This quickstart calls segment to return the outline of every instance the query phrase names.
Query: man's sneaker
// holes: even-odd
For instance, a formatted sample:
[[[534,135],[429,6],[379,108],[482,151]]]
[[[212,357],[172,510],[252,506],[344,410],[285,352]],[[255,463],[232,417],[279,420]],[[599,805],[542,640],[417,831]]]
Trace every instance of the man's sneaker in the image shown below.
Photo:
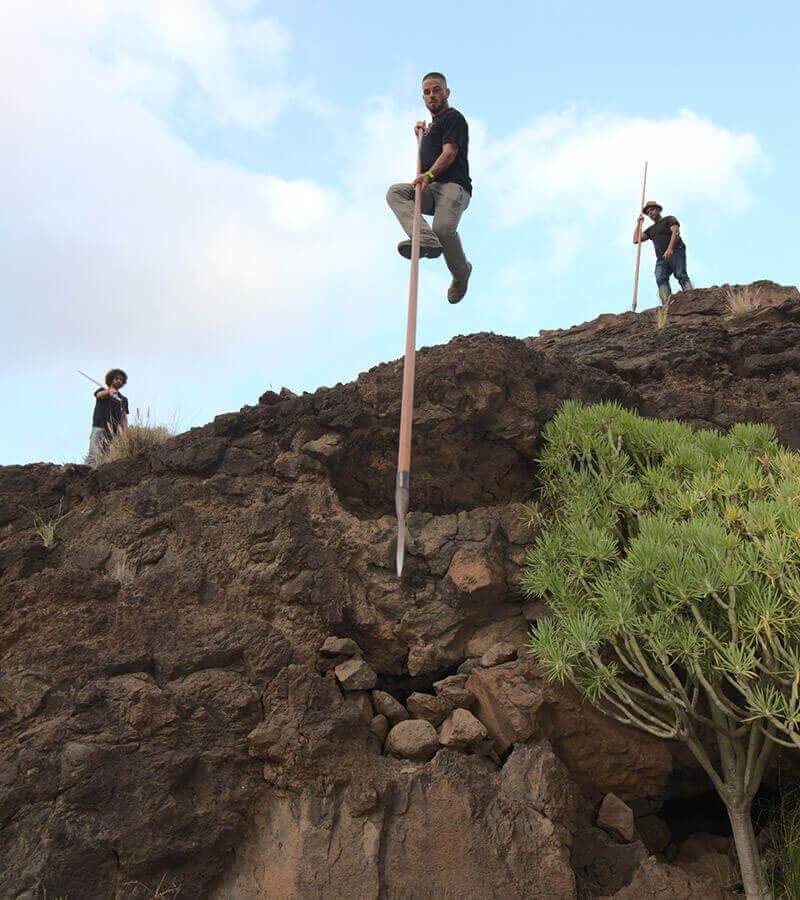
[[[442,252],[442,247],[438,244],[428,244],[420,242],[420,257],[433,259],[439,257]],[[410,260],[412,255],[411,240],[403,240],[398,245],[398,252],[405,258]]]
[[[462,280],[453,279],[447,293],[448,301],[452,304],[456,304],[462,300],[467,291],[469,279],[472,271],[472,265],[467,263],[468,269],[466,277]]]

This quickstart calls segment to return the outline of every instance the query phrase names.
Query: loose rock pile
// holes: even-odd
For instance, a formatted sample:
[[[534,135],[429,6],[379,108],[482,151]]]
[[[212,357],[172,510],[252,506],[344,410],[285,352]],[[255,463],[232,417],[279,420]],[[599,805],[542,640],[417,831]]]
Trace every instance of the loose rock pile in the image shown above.
[[[364,662],[362,650],[353,640],[327,637],[320,650],[321,670],[329,670],[329,660],[346,657],[333,668],[334,676],[349,701],[356,703],[369,723],[370,733],[380,740],[386,753],[399,758],[417,761],[427,761],[442,747],[491,756],[498,760],[486,726],[469,711],[477,697],[466,687],[470,676],[466,673],[451,675],[434,683],[435,694],[412,692],[404,705],[388,693],[374,688],[378,675]],[[508,643],[497,642],[469,669],[490,667],[515,660],[517,649]]]

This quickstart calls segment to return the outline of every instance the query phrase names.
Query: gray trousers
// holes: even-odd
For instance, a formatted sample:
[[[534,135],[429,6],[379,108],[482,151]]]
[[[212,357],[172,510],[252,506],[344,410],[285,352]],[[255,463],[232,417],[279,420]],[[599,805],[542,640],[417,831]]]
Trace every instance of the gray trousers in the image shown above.
[[[108,434],[104,428],[92,427],[90,435],[89,450],[85,459],[85,464],[94,467],[97,465],[99,455],[106,449],[109,439]]]
[[[423,217],[420,226],[420,244],[441,245],[446,263],[454,279],[461,280],[467,277],[469,270],[457,229],[461,216],[469,205],[470,195],[463,187],[452,182],[433,182],[422,192],[422,214],[434,217],[431,228]],[[413,234],[414,190],[411,184],[399,183],[391,186],[387,193],[387,202],[410,239]]]

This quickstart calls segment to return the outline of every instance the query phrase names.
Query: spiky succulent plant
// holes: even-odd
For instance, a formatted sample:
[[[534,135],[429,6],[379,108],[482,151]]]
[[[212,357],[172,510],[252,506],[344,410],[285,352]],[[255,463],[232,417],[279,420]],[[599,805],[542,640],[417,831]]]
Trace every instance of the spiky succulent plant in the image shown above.
[[[658,736],[685,740],[707,772],[729,810],[748,896],[764,897],[749,808],[775,743],[800,749],[800,455],[781,447],[770,425],[739,424],[726,433],[693,430],[680,422],[648,420],[611,403],[588,407],[569,401],[546,428],[538,504],[543,525],[528,558],[522,586],[529,596],[546,600],[553,613],[532,630],[528,650],[554,680],[573,683],[588,700],[621,721]]]

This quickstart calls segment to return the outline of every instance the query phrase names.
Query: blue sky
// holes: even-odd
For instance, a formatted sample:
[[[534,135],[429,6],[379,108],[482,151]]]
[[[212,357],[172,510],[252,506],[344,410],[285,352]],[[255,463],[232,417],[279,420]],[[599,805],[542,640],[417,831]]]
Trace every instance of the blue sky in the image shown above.
[[[442,343],[457,334],[488,330],[522,337],[629,308],[634,258],[630,237],[637,209],[643,160],[650,160],[649,193],[682,221],[691,275],[698,286],[766,279],[798,283],[792,216],[799,195],[796,42],[800,17],[796,3],[611,4],[467,3],[433,9],[361,2],[252,2],[248,0],[79,0],[73,3],[4,1],[0,14],[0,185],[0,253],[2,324],[0,331],[0,464],[79,461],[86,450],[93,390],[76,372],[126,368],[131,406],[184,429],[251,402],[266,388],[304,390],[353,379],[360,371],[403,353],[408,267],[394,249],[400,234],[383,199],[389,183],[408,179],[414,167],[413,121],[423,115],[418,77],[431,68],[447,72],[455,104],[470,120],[475,194],[460,231],[475,273],[466,299],[455,308],[444,300],[448,277],[441,261],[422,264],[418,346]],[[644,246],[640,299],[642,306],[656,303],[651,247]]]

